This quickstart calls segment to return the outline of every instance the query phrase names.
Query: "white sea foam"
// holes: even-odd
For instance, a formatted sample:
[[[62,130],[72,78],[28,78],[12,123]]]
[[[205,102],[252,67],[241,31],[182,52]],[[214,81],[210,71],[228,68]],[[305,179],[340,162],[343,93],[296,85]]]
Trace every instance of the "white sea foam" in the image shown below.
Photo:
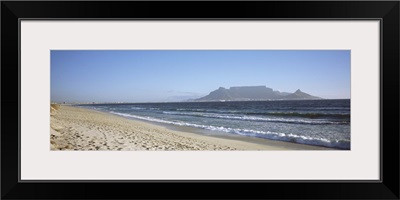
[[[138,110],[145,110],[147,108],[139,107],[131,107],[131,109]]]
[[[277,122],[288,123],[309,124],[339,124],[348,123],[346,122],[339,122],[323,120],[307,120],[301,119],[279,118],[275,117],[275,118],[260,117],[256,116],[238,115],[225,115],[210,113],[185,112],[164,111],[162,112],[165,114],[178,115],[195,116],[211,118],[232,119],[250,121],[260,121]]]

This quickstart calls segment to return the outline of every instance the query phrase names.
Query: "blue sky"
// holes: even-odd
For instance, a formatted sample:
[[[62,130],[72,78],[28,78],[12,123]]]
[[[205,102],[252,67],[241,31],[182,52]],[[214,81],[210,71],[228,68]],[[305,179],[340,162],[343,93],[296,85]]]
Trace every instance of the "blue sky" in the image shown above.
[[[191,98],[196,98],[204,96],[220,87],[228,88],[234,86],[256,86],[263,85],[282,92],[294,92],[298,89],[315,96],[326,98],[350,98],[350,50],[344,50],[194,50],[51,50],[51,101],[58,102],[150,102],[173,101],[180,101]]]

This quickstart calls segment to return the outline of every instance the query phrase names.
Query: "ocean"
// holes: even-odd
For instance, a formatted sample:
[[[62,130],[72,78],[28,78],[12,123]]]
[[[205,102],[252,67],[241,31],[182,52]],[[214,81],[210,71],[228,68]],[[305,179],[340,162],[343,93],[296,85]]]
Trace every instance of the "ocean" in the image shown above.
[[[338,149],[350,150],[351,137],[350,130],[350,99],[345,100],[303,100],[281,101],[253,101],[231,102],[190,102],[168,103],[141,103],[119,104],[99,104],[77,105],[83,107],[93,109],[133,119],[137,119],[171,125],[184,126],[207,130],[207,134],[225,135],[234,134],[252,137],[291,142],[312,145],[328,147]]]

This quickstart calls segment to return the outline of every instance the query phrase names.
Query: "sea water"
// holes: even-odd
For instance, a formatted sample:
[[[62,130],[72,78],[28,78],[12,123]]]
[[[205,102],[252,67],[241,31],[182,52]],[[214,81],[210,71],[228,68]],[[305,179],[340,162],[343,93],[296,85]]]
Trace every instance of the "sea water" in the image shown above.
[[[211,131],[217,134],[234,134],[267,139],[284,141],[304,144],[322,146],[340,149],[350,149],[350,99],[344,100],[302,100],[280,101],[253,101],[231,102],[190,102],[168,103],[142,103],[120,104],[102,104],[80,105],[78,106],[94,109],[129,118],[161,123],[171,125],[192,127]]]

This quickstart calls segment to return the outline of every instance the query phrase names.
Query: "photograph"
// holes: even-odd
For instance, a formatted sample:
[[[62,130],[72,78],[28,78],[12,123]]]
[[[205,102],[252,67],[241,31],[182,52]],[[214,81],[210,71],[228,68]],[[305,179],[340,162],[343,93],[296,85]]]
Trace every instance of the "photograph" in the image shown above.
[[[350,111],[350,63],[351,50],[50,50],[50,151],[198,151],[269,150],[351,150]]]
[[[399,96],[399,1],[393,1],[213,1],[20,1],[6,0],[1,2],[2,92],[1,164],[1,199],[281,199],[399,199]],[[155,191],[163,191],[166,187],[168,192],[148,192],[149,186]],[[254,186],[265,189],[256,191]]]

